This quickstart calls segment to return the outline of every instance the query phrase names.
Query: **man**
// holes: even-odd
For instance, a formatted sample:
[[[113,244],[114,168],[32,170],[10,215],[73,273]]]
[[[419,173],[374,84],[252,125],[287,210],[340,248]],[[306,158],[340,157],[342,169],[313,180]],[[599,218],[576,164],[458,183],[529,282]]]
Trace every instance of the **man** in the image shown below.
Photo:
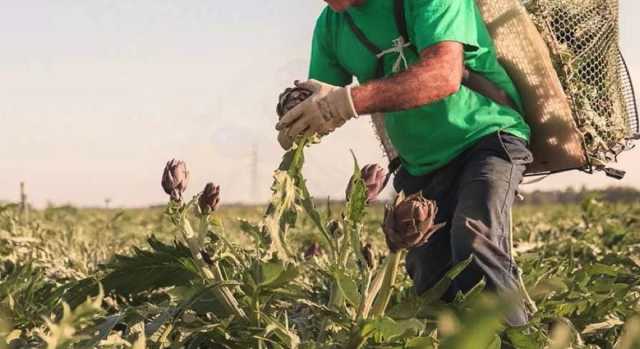
[[[439,207],[437,222],[446,222],[447,226],[435,234],[427,244],[409,251],[405,265],[419,293],[431,288],[449,268],[473,255],[474,263],[457,278],[445,297],[448,301],[459,291],[466,292],[484,278],[488,288],[502,294],[518,294],[517,268],[511,256],[510,213],[517,187],[532,156],[527,147],[530,131],[520,112],[520,98],[511,80],[497,60],[494,46],[474,0],[415,0],[403,2],[408,39],[413,47],[398,39],[402,30],[394,19],[394,2],[390,0],[325,0],[329,4],[317,21],[313,39],[309,81],[298,85],[315,91],[311,97],[286,114],[278,124],[280,143],[286,148],[290,147],[295,136],[303,134],[327,135],[357,115],[385,112],[385,130],[399,154],[402,164],[394,180],[395,189],[409,194],[422,191],[425,197],[436,201]],[[483,76],[505,93],[513,103],[508,106],[462,85],[465,69]],[[519,298],[505,321],[512,326],[525,325],[528,320],[523,301]],[[375,46],[386,52],[379,61],[363,43],[358,30]],[[356,77],[361,85],[351,88],[352,76]]]

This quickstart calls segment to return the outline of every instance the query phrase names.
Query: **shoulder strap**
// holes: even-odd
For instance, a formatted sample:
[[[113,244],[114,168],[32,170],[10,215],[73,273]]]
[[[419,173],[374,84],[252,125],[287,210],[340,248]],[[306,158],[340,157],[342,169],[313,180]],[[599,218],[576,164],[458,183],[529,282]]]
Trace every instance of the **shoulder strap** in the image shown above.
[[[347,12],[345,10],[344,15],[345,19],[351,30],[356,36],[361,43],[372,53],[376,56],[383,51],[379,47],[369,40],[364,33],[355,23],[352,16]]]
[[[411,42],[408,33],[407,26],[404,9],[404,0],[394,0],[394,15],[396,23],[397,29],[400,34],[404,39],[405,42]]]
[[[354,34],[361,43],[377,58],[376,69],[375,74],[376,78],[380,78],[384,77],[384,71],[383,58],[377,56],[383,51],[383,50],[369,40],[362,30],[356,25],[352,17],[346,10],[343,14],[347,23]]]

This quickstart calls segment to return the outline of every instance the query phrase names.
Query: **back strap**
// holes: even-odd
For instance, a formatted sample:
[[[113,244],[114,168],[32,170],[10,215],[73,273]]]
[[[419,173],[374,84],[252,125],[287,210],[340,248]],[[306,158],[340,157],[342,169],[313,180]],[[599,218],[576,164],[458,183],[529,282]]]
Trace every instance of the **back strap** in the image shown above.
[[[397,29],[402,37],[403,37],[405,42],[410,42],[408,32],[405,15],[404,8],[404,0],[395,0],[394,5],[394,15],[396,23]]]
[[[351,30],[356,36],[361,43],[375,56],[377,56],[383,51],[379,47],[369,40],[362,30],[356,25],[352,17],[349,13],[345,11],[344,16]]]
[[[378,57],[383,50],[369,40],[362,30],[356,25],[352,17],[346,10],[343,14],[351,30],[360,42],[377,58],[375,77],[380,78],[384,77],[384,63],[383,65],[384,57]]]

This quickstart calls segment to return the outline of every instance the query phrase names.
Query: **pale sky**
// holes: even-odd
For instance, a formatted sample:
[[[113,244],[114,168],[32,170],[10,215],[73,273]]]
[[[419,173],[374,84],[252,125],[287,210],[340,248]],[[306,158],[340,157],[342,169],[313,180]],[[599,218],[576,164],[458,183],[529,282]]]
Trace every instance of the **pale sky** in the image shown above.
[[[102,205],[106,197],[116,206],[142,206],[166,200],[159,183],[164,163],[172,157],[187,160],[193,175],[188,195],[194,195],[208,180],[222,185],[223,200],[244,202],[268,199],[272,173],[282,154],[276,142],[274,104],[278,93],[293,80],[306,78],[310,41],[315,18],[325,4],[318,0],[250,0],[238,1],[192,0],[183,1],[151,0],[120,1],[106,0],[70,1],[0,0],[0,196],[0,200],[18,200],[19,181],[25,181],[30,200],[39,207],[50,201],[57,204]],[[345,184],[352,169],[350,149],[354,150],[362,164],[384,161],[367,120],[362,118],[350,123],[309,151],[305,172],[311,190],[316,197],[343,198]],[[623,157],[617,167],[630,171],[623,182],[577,172],[552,176],[539,184],[526,186],[524,190],[564,188],[568,185],[598,187],[613,185],[640,186],[640,149]],[[635,39],[632,24],[640,10],[640,3],[632,0],[621,0],[623,51],[640,87],[640,42]],[[253,193],[251,164],[253,148],[258,149],[258,192]]]

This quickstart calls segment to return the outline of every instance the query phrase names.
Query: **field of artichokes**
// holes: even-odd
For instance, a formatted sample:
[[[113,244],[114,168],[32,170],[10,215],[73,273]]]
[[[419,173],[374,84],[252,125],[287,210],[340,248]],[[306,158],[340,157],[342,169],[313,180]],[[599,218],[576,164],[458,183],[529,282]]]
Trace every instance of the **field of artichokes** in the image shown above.
[[[0,349],[11,348],[469,348],[638,348],[640,344],[640,205],[608,205],[591,196],[578,206],[519,207],[515,213],[515,248],[526,286],[537,309],[529,326],[522,328],[504,328],[500,320],[509,303],[484,293],[483,281],[467,294],[459,294],[450,305],[438,300],[450,283],[471,261],[455,266],[434,288],[418,296],[403,269],[404,241],[421,244],[440,226],[432,220],[435,205],[421,197],[400,197],[384,210],[376,198],[388,176],[379,165],[360,166],[355,162],[352,179],[345,179],[348,200],[344,203],[315,201],[307,189],[302,172],[305,147],[311,140],[304,140],[286,154],[274,176],[271,201],[267,207],[224,207],[224,190],[210,182],[192,198],[188,198],[189,174],[186,163],[174,160],[167,163],[161,183],[169,198],[167,207],[133,210],[52,207],[23,215],[17,204],[0,205]]]

